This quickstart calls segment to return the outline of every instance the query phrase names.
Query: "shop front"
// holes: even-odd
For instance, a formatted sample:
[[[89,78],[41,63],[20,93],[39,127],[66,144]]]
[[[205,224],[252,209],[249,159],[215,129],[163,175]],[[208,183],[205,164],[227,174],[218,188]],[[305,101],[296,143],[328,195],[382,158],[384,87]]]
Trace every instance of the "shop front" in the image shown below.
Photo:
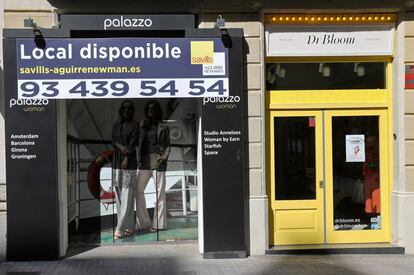
[[[5,31],[6,126],[8,201],[8,219],[7,256],[9,260],[54,259],[64,256],[69,245],[93,245],[191,240],[198,241],[199,250],[206,258],[223,257],[246,257],[245,224],[244,140],[243,119],[243,73],[241,69],[243,32],[239,29],[207,29],[200,31],[194,27],[194,15],[61,15],[61,29],[10,29]]]
[[[391,243],[390,199],[392,187],[393,124],[392,100],[394,27],[395,14],[271,14],[265,15],[266,55],[266,94],[267,184],[269,203],[269,246],[288,245],[358,243]]]
[[[179,4],[162,1],[145,1],[139,4],[114,6],[111,1],[73,3],[65,0],[37,0],[22,4],[6,1],[4,9],[4,100],[6,173],[0,185],[0,195],[7,185],[7,197],[0,197],[0,213],[7,213],[7,259],[62,258],[70,245],[168,242],[188,240],[197,244],[204,257],[239,257],[264,254],[309,244],[317,244],[324,248],[349,244],[353,247],[399,247],[398,253],[413,253],[413,224],[410,211],[414,196],[411,180],[414,169],[414,151],[412,71],[414,36],[411,7],[394,1],[318,1],[314,2],[234,1],[185,1]],[[111,171],[112,127],[119,119],[124,100],[130,100],[135,109],[134,120],[140,123],[146,120],[146,105],[157,101],[163,114],[161,122],[169,127],[170,149],[165,172],[167,227],[163,230],[140,231],[129,236],[117,236],[118,209]],[[152,222],[160,209],[156,177],[143,181],[140,200]],[[56,67],[58,73],[45,72]]]

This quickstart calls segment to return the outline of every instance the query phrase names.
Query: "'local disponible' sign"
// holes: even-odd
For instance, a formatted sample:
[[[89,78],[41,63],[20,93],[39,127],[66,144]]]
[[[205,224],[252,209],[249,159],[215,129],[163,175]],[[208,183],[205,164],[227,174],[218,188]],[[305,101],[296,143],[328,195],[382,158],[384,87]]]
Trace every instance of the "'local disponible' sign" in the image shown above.
[[[374,55],[389,56],[393,54],[394,28],[390,25],[382,25],[380,26],[268,26],[266,29],[266,50],[267,56],[370,56]]]
[[[169,98],[200,97],[228,97],[229,93],[228,51],[220,38],[117,38],[102,38],[98,39],[45,39],[45,48],[38,48],[33,39],[16,39],[18,94],[19,99],[29,99],[122,98],[132,98],[165,97]]]

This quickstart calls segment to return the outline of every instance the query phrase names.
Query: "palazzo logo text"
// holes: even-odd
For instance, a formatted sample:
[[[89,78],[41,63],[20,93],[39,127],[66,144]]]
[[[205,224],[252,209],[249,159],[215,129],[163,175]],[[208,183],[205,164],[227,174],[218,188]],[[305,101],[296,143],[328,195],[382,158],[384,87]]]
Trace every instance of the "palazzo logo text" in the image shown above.
[[[151,19],[147,18],[129,18],[122,16],[118,17],[120,18],[116,18],[112,19],[108,18],[104,20],[104,30],[118,28],[146,28],[151,27],[153,23]]]

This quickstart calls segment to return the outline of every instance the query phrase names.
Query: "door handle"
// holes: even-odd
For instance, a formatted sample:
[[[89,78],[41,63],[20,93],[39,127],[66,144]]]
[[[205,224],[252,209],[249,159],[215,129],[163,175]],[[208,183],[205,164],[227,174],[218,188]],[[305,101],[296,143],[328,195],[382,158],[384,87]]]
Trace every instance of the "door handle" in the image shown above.
[[[325,184],[323,180],[320,180],[319,182],[319,186],[320,188],[324,188],[325,186]]]

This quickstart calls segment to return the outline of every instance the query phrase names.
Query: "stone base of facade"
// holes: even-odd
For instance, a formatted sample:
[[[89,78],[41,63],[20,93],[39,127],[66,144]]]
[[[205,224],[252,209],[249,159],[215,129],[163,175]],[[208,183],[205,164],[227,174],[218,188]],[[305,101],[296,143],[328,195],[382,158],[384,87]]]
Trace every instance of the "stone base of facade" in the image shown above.
[[[266,250],[268,249],[268,201],[267,196],[255,197],[250,197],[249,204],[250,211],[249,212],[249,225],[250,223],[249,232],[250,239],[249,242],[249,251],[250,255],[264,255]]]
[[[413,213],[414,205],[414,192],[393,192],[391,196],[391,200],[392,204],[391,209],[393,209],[391,215],[392,219],[391,225],[393,226],[392,231],[392,240],[394,244],[405,247],[405,254],[414,254],[414,235],[411,233],[414,232],[414,217]]]

